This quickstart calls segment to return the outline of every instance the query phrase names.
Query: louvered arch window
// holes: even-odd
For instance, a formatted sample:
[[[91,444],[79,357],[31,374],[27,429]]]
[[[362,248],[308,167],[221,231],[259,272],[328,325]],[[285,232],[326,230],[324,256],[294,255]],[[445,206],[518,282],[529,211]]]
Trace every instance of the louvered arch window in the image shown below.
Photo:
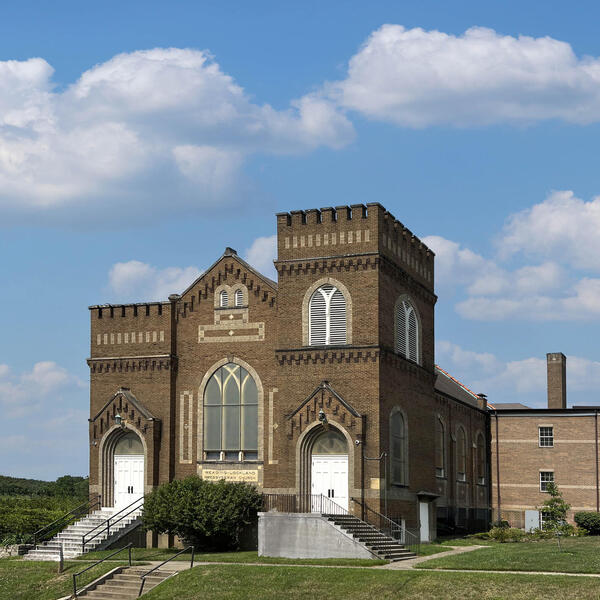
[[[420,364],[419,321],[415,308],[409,299],[405,297],[400,297],[396,303],[395,308],[395,351],[408,359]]]
[[[236,307],[240,307],[243,306],[243,292],[241,289],[237,289],[234,296],[235,304]]]
[[[228,305],[228,294],[226,290],[224,290],[220,292],[220,299],[219,303],[220,307],[227,307]]]
[[[346,300],[341,290],[330,284],[326,284],[319,287],[311,296],[309,306],[309,345],[342,345],[347,343]]]

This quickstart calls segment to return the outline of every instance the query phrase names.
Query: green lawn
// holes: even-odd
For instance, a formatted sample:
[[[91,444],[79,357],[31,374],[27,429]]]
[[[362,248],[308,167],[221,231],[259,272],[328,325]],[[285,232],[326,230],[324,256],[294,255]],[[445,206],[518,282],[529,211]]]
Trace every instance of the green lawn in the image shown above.
[[[418,556],[428,556],[448,551],[452,549],[446,545],[442,545],[437,543],[431,543],[427,544],[420,544],[419,549]]]
[[[89,563],[78,561],[66,561],[63,574],[57,574],[57,563],[51,562],[28,561],[16,558],[0,559],[0,600],[55,600],[72,592],[72,575],[84,569]],[[122,563],[111,562],[100,564],[78,578],[78,587],[89,583],[104,573],[109,571]]]
[[[539,571],[581,573],[600,573],[600,538],[593,536],[589,537],[574,537],[562,539],[563,552],[559,552],[556,540],[545,540],[533,542],[506,543],[502,544],[495,542],[489,543],[487,548],[452,556],[442,556],[417,566],[423,569],[447,568],[452,569],[514,570],[523,571]]]
[[[228,565],[198,566],[181,573],[149,592],[145,597],[149,600],[196,600],[200,598],[215,600],[304,600],[308,598],[323,600],[338,600],[345,597],[354,600],[395,600],[404,598],[414,600],[531,600],[558,597],[562,600],[597,600],[599,596],[598,580],[582,577],[494,574],[406,572],[401,571],[357,569],[331,569],[311,567],[288,567]]]
[[[195,553],[195,562],[253,563],[272,564],[296,564],[342,566],[374,566],[387,564],[387,560],[351,559],[296,559],[269,557],[259,557],[257,551],[240,551],[236,552],[212,553]],[[176,554],[179,550],[168,549],[134,548],[132,552],[132,560],[137,561],[141,560],[148,561],[163,561]],[[114,551],[100,551],[87,554],[77,560],[86,560],[103,558]],[[189,552],[178,556],[173,560],[180,561],[189,561],[191,556]],[[126,557],[126,551],[121,556]]]

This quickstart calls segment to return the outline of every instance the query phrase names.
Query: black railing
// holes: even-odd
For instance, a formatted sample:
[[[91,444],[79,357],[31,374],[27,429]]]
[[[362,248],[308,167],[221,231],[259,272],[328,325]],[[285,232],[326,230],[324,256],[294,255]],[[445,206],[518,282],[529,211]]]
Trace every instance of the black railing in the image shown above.
[[[194,547],[190,545],[176,554],[171,557],[149,571],[145,573],[140,576],[141,582],[138,597],[142,595],[145,583],[145,578],[152,573],[157,570],[161,567],[181,554],[186,552],[191,549],[191,557],[190,568],[193,568],[194,556],[195,551]]]
[[[347,510],[338,504],[333,500],[321,494],[263,494],[263,509],[265,512],[306,513],[314,513],[338,515],[339,514],[349,514]]]
[[[51,538],[57,533],[78,519],[89,514],[95,508],[100,508],[101,504],[101,495],[94,500],[90,500],[83,503],[44,527],[33,533],[28,541],[36,547],[38,543],[45,541]]]
[[[109,537],[111,528],[128,516],[143,506],[144,495],[120,511],[114,514],[91,530],[82,535],[82,553],[85,553],[85,549],[86,545],[106,531],[107,537]],[[95,535],[89,535],[93,533]]]
[[[419,553],[420,549],[420,533],[416,530],[410,531],[404,524],[402,517],[395,517],[393,518],[387,517],[374,510],[356,498],[351,498],[351,501],[357,504],[364,512],[364,521],[378,530],[399,542],[412,552]]]
[[[131,549],[134,543],[131,543],[126,546],[105,557],[101,559],[77,573],[73,575],[73,594],[72,598],[77,598],[77,577],[110,558],[114,556],[127,549],[128,551],[128,562],[130,567],[132,566],[132,562]]]

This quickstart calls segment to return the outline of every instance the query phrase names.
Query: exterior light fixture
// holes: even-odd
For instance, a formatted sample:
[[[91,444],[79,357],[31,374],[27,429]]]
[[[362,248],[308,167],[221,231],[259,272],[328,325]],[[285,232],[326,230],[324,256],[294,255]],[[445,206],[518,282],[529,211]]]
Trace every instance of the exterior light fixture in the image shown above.
[[[115,423],[123,429],[127,428],[126,427],[126,420],[122,418],[122,416],[121,415],[117,413],[114,418],[115,419]]]
[[[327,417],[323,409],[320,409],[320,410],[318,414],[318,419],[326,430],[327,429],[329,425]]]

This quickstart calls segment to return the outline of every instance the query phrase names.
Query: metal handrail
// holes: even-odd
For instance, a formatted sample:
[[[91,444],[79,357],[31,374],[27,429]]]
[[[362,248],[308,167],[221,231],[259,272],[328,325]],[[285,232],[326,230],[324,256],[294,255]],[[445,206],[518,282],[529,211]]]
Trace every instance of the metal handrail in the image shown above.
[[[140,507],[139,503],[144,500],[145,496],[142,496],[118,512],[112,515],[107,519],[92,529],[82,535],[82,553],[85,553],[85,545],[97,537],[103,532],[106,524],[107,536],[110,535],[111,519],[112,521],[112,526],[119,522],[127,516],[132,513]],[[120,514],[137,504],[139,504],[124,514]],[[98,530],[92,537],[86,537],[96,530]],[[118,515],[122,515],[118,519],[114,520]]]
[[[138,595],[139,598],[142,595],[146,577],[178,556],[186,552],[191,549],[192,551],[191,557],[190,568],[193,568],[194,556],[195,552],[194,547],[191,545],[184,549],[179,552],[144,574],[140,575],[141,583]]]
[[[333,500],[321,494],[263,494],[263,509],[267,512],[271,511],[295,513],[316,513],[336,515],[341,514],[349,514],[349,512],[338,504]]]
[[[91,569],[99,564],[121,552],[126,549],[128,549],[128,558],[129,566],[132,567],[131,549],[134,543],[129,543],[128,545],[101,559],[79,572],[74,574],[73,575],[73,594],[72,598],[77,598],[77,591],[76,578],[80,575]]]
[[[402,524],[402,519],[394,520],[374,510],[359,500],[353,497],[349,499],[365,509],[365,521],[374,527],[387,534],[392,538],[397,540],[407,548],[417,553],[420,551],[420,536],[408,530],[404,524]],[[368,518],[370,512],[375,518]],[[376,519],[380,522],[376,524],[372,522]]]
[[[33,541],[33,546],[36,547],[38,542],[48,534],[41,536],[42,532],[47,531],[61,530],[64,528],[64,524],[70,520],[69,517],[76,517],[81,516],[84,514],[88,514],[93,507],[101,505],[101,497],[99,494],[95,501],[88,500],[60,517],[54,521],[33,533],[29,539]],[[86,509],[80,514],[75,514],[81,511],[81,509]],[[60,526],[52,528],[58,524],[60,522]]]

